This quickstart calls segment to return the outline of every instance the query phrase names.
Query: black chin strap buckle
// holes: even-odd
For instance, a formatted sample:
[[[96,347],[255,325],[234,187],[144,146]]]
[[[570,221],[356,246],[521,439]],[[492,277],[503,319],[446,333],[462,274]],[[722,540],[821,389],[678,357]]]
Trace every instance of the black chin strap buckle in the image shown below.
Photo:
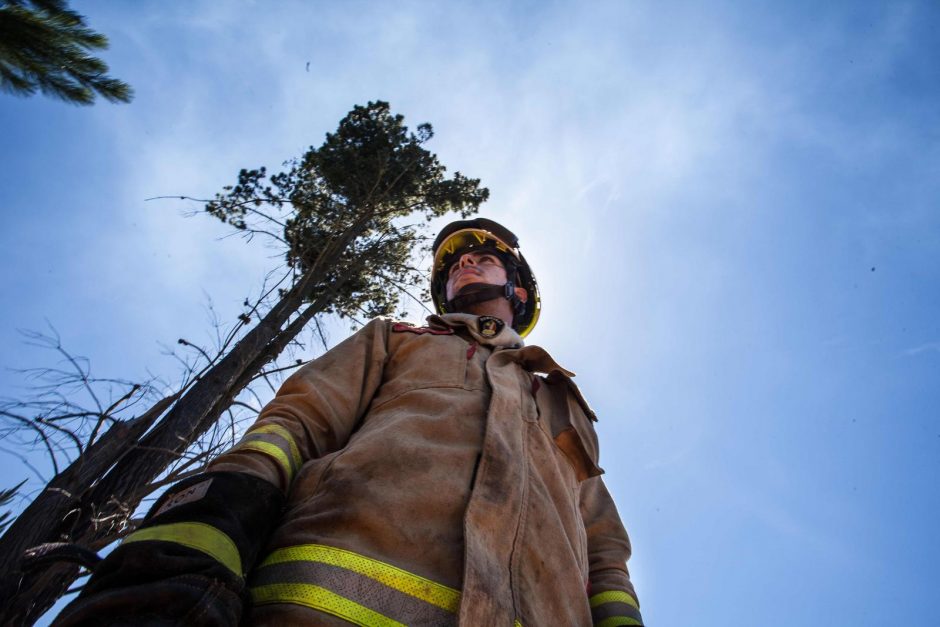
[[[521,319],[525,312],[525,303],[516,295],[514,282],[510,280],[504,286],[504,296],[509,302],[513,311],[515,320]]]
[[[501,298],[506,298],[516,310],[519,300],[515,294],[514,283],[510,281],[502,285],[496,284],[471,284],[464,287],[449,301],[444,302],[443,307],[446,313],[465,311],[467,307],[478,303]]]

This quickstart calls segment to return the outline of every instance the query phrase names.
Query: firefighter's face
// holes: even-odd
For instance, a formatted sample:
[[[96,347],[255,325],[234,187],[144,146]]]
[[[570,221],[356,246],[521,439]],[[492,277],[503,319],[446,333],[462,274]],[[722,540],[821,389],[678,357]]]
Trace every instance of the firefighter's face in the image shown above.
[[[475,283],[481,283],[495,285],[504,285],[507,280],[506,271],[501,260],[495,254],[485,251],[468,252],[460,256],[450,267],[446,287],[446,297],[450,301],[464,286]]]

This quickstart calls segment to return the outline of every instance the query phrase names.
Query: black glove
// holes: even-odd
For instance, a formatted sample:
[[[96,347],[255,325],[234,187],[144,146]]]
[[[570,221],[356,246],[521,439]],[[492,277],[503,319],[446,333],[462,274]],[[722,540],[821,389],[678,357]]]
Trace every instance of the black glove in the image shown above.
[[[141,526],[97,566],[79,597],[64,609],[53,624],[57,627],[140,625],[168,625],[229,626],[238,624],[247,597],[244,576],[254,564],[269,535],[279,520],[284,498],[279,489],[266,481],[246,474],[233,472],[214,472],[193,477],[176,485],[159,499]]]

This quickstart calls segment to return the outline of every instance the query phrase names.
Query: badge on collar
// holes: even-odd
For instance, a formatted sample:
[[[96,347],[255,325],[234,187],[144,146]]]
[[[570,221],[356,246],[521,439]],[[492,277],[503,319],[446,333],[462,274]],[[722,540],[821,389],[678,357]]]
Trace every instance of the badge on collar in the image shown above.
[[[478,319],[478,327],[480,335],[485,338],[492,338],[499,334],[505,323],[501,319],[491,316],[480,316]]]

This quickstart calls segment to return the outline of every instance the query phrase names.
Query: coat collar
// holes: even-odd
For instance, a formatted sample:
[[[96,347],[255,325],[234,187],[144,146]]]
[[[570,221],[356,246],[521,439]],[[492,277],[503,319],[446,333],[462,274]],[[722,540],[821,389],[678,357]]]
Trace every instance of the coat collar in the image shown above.
[[[479,344],[496,348],[521,348],[525,344],[517,332],[507,325],[503,325],[496,335],[484,336],[480,329],[480,317],[472,314],[464,313],[447,313],[447,314],[427,316],[427,321],[430,327],[464,328]]]
[[[449,313],[440,315],[432,315],[427,317],[428,324],[431,328],[450,329],[465,329],[473,339],[482,345],[503,349],[520,349],[515,351],[509,351],[515,355],[513,360],[517,362],[525,369],[531,372],[538,372],[556,376],[561,375],[567,378],[575,377],[574,373],[564,368],[556,362],[546,350],[538,346],[525,346],[521,337],[510,326],[504,326],[497,335],[490,337],[484,337],[479,331],[479,317],[473,314],[461,313]]]

